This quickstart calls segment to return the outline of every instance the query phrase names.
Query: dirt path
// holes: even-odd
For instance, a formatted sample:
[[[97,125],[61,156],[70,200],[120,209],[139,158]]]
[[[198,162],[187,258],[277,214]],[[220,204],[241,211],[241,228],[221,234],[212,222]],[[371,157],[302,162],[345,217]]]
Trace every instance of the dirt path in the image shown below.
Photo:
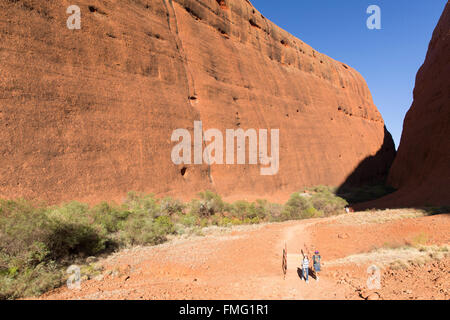
[[[138,247],[119,252],[98,262],[104,267],[103,279],[83,281],[81,290],[69,290],[65,286],[44,295],[41,299],[360,299],[356,291],[356,285],[364,285],[366,278],[365,265],[360,268],[359,273],[350,274],[345,271],[358,268],[334,267],[326,267],[327,263],[332,264],[335,259],[361,252],[383,240],[378,237],[380,231],[401,228],[406,231],[398,235],[399,239],[411,237],[421,230],[436,230],[432,244],[448,242],[448,232],[450,225],[449,215],[438,217],[426,217],[361,225],[357,227],[340,222],[337,217],[233,228],[225,231],[216,230],[203,237],[176,239],[162,245],[151,247]],[[301,280],[297,270],[301,262],[301,250],[307,248],[312,252],[318,246],[322,254],[324,269],[317,283],[311,276],[308,284]],[[286,243],[288,251],[288,272],[284,280],[282,271],[282,251]],[[393,275],[389,281],[397,284],[396,290],[403,289]],[[368,236],[362,238],[360,230],[364,230]],[[438,275],[443,272],[435,268]],[[386,287],[386,294],[390,293]]]
[[[319,220],[310,220],[307,222],[294,224],[288,227],[284,230],[282,239],[279,244],[280,251],[286,243],[288,253],[287,258],[288,270],[286,275],[286,279],[282,284],[286,298],[297,299],[330,299],[343,298],[344,294],[335,284],[333,280],[329,279],[326,272],[321,272],[319,281],[316,281],[310,274],[308,283],[301,279],[301,262],[303,258],[302,251],[308,254],[310,259],[316,248],[312,242],[308,229],[316,224]],[[325,220],[333,220],[331,218]]]
[[[316,223],[316,220],[310,220],[239,228],[223,235],[214,234],[199,238],[173,241],[156,247],[142,247],[120,252],[100,262],[105,267],[107,275],[100,281],[95,280],[83,281],[81,290],[70,290],[64,287],[43,295],[43,299],[298,299],[343,298],[329,289],[334,287],[324,274],[318,282],[310,278],[309,285],[301,280],[296,270],[300,265],[300,250],[306,246],[311,246],[306,228]],[[283,248],[286,241],[288,249],[288,272],[285,280],[283,280],[281,265]]]

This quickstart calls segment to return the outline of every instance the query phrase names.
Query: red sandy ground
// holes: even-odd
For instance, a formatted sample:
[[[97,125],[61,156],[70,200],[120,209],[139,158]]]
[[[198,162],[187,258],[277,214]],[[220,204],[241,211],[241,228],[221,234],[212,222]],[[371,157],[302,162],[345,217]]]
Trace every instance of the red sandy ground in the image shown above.
[[[101,261],[106,270],[118,270],[118,276],[107,275],[102,281],[93,280],[83,281],[81,290],[70,290],[64,287],[43,295],[41,299],[361,299],[370,294],[364,288],[367,279],[366,266],[355,267],[350,265],[330,268],[325,267],[328,261],[380,247],[387,242],[401,244],[409,241],[421,233],[429,235],[428,244],[449,244],[450,216],[446,214],[435,216],[405,219],[378,224],[356,225],[337,224],[334,217],[238,228],[227,233],[174,241],[155,247],[141,247],[123,251]],[[388,268],[382,271],[382,288],[378,291],[380,299],[450,299],[449,258],[420,266],[412,266],[406,269],[395,271]],[[314,248],[320,248],[324,264],[324,269],[318,282],[311,278],[308,285],[298,277],[297,268],[300,264],[300,251],[305,248],[311,252]],[[281,268],[282,250],[286,242],[288,252],[288,271],[284,281]]]

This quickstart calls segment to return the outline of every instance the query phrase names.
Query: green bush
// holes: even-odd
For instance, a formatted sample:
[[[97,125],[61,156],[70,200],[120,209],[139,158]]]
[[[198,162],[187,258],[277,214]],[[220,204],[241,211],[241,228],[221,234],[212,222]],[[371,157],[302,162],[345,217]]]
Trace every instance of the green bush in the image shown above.
[[[282,213],[284,209],[284,206],[280,204],[272,203],[268,203],[265,210],[266,210],[267,216],[266,215],[266,220],[271,221],[280,221],[281,219]]]
[[[115,205],[111,205],[106,202],[103,202],[98,205],[92,208],[91,213],[95,223],[101,225],[105,228],[108,233],[112,233],[116,232],[121,229],[122,224],[128,217],[130,213],[126,207],[119,207]]]
[[[11,201],[0,200],[0,271],[12,268],[22,269],[24,267],[31,265],[36,265],[45,260],[49,254],[48,245],[48,240],[50,233],[50,222],[48,219],[44,208],[35,208],[25,200]]]
[[[253,218],[257,216],[256,208],[254,203],[251,203],[247,201],[241,200],[237,201],[236,201],[228,208],[232,217],[239,218],[237,219]]]
[[[250,202],[242,200],[236,201],[230,205],[226,205],[226,211],[228,211],[231,217],[240,219],[242,221],[246,224],[252,224],[256,221],[260,221],[259,222],[267,220],[267,221],[272,220],[272,216],[279,216],[281,211],[281,205],[272,204],[265,200],[258,199],[254,202]]]
[[[175,233],[175,226],[170,217],[168,216],[160,216],[154,219],[151,214],[146,215],[141,213],[131,213],[128,218],[124,223],[120,239],[126,245],[154,245],[162,243],[167,240],[167,235]]]
[[[319,185],[313,187],[307,188],[308,193],[312,193],[327,194],[336,194],[337,188],[329,186],[323,185]]]
[[[49,230],[49,234],[46,241],[51,253],[52,259],[58,259],[70,256],[76,254],[80,254],[86,256],[95,255],[105,249],[108,238],[107,228],[100,224],[96,224],[93,215],[90,213],[88,205],[75,202],[71,202],[60,207],[51,208],[47,215],[50,223]]]
[[[159,234],[164,235],[173,234],[175,231],[174,225],[170,218],[167,216],[160,216],[154,220],[154,224],[156,232]]]
[[[307,197],[303,196],[299,193],[293,193],[290,198],[285,205],[283,210],[281,214],[281,221],[288,220],[292,220],[308,218],[310,217],[307,211],[311,206],[309,199]]]
[[[290,198],[285,205],[281,213],[281,217],[277,220],[303,219],[326,216],[342,213],[345,207],[348,203],[343,199],[334,194],[335,188],[324,186],[316,186],[318,187],[308,188],[306,194],[296,193],[292,194]]]
[[[160,207],[157,200],[155,199],[153,194],[146,195],[146,194],[134,192],[129,192],[125,201],[123,205],[125,210],[127,210],[130,214],[144,216],[158,217],[161,213]]]
[[[94,255],[105,249],[106,231],[101,225],[96,225],[91,217],[87,206],[79,203],[74,202],[58,207],[46,208],[42,206],[36,206],[24,200],[10,201],[0,200],[0,298],[5,299],[39,294],[60,284],[62,264],[55,261],[62,261],[72,256],[81,254],[88,255]]]
[[[197,199],[192,199],[188,206],[189,208],[189,215],[194,216],[199,216],[204,214],[204,212],[201,212],[204,210],[204,206],[201,202],[201,201]]]
[[[181,214],[185,208],[185,206],[181,201],[177,199],[172,199],[171,197],[167,197],[162,199],[160,203],[160,207],[161,213],[165,214],[170,216],[176,214]]]
[[[65,268],[77,258],[95,255],[118,246],[147,245],[157,245],[167,240],[168,235],[187,232],[201,235],[201,229],[210,225],[227,226],[261,223],[267,221],[281,221],[326,216],[342,212],[346,201],[336,196],[333,188],[324,185],[308,189],[308,194],[294,193],[284,205],[272,203],[265,200],[258,200],[254,202],[236,201],[230,204],[223,201],[220,196],[210,191],[202,192],[187,205],[169,197],[158,200],[154,196],[135,192],[128,193],[126,200],[120,205],[103,202],[93,207],[74,201],[58,206],[47,206],[34,204],[24,200],[0,200],[0,299],[17,298],[40,294],[61,284]]]
[[[210,216],[214,215],[218,213],[223,213],[225,205],[223,201],[220,196],[208,190],[207,191],[198,193],[199,199],[195,199],[191,201],[190,206],[190,214],[196,214],[202,216]]]
[[[184,214],[186,215],[182,215],[179,222],[183,225],[187,227],[192,227],[196,225],[197,223],[198,217],[192,214]]]
[[[11,299],[16,299],[24,297],[37,296],[42,294],[61,285],[62,283],[63,273],[61,268],[56,263],[42,263],[35,266],[25,268],[20,272],[18,272],[13,275],[4,275],[0,274],[0,300]]]
[[[200,228],[204,228],[210,225],[211,225],[211,223],[209,219],[207,218],[202,218],[201,220],[200,218],[199,226]]]
[[[249,218],[248,217],[243,220],[243,224],[258,224],[262,222],[262,220],[261,219],[257,217]]]
[[[313,207],[320,212],[325,216],[329,216],[335,214],[343,212],[344,208],[348,205],[347,201],[337,196],[328,189],[321,189],[320,191],[312,194],[310,200]]]
[[[228,217],[222,217],[219,221],[218,225],[221,226],[228,227],[226,226],[231,226],[232,224],[232,219]]]
[[[124,224],[123,230],[121,232],[121,240],[124,244],[133,246],[134,245],[148,245],[146,244],[154,245],[162,243],[166,240],[166,237],[158,230],[156,226],[153,218],[149,217],[135,217],[127,220]]]
[[[301,217],[302,219],[315,218],[320,217],[323,215],[322,212],[318,211],[315,207],[309,206],[304,212]]]

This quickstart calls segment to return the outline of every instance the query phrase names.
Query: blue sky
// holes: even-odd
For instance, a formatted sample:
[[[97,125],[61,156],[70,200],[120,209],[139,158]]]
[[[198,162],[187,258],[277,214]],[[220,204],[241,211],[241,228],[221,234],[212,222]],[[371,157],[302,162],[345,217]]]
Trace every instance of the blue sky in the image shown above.
[[[448,0],[344,0],[251,0],[254,6],[266,17],[282,28],[299,38],[320,52],[351,66],[360,72],[367,82],[375,103],[382,115],[397,147],[400,141],[404,117],[412,102],[412,94],[418,69],[423,64],[432,33]],[[381,10],[381,30],[369,30],[365,24],[370,15],[365,12],[370,5],[378,5]]]

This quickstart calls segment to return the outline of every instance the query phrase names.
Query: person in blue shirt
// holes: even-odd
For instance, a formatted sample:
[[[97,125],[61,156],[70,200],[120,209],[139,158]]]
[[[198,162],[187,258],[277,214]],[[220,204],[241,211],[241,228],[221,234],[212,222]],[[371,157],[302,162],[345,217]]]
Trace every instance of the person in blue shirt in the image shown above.
[[[319,273],[321,270],[321,257],[318,250],[316,250],[314,255],[313,256],[313,266],[314,268],[316,281],[320,280],[319,279]]]

